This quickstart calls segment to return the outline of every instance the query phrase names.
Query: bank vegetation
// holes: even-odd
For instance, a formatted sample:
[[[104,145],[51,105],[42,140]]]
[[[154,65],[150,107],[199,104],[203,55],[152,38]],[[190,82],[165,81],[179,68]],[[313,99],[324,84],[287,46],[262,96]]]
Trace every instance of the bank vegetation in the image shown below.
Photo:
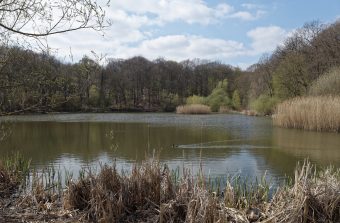
[[[211,113],[211,111],[210,107],[205,105],[199,104],[192,104],[188,105],[178,106],[176,109],[176,113],[179,114],[207,114]]]
[[[308,96],[310,97],[302,97],[291,99],[279,104],[276,111],[275,115],[273,115],[273,123],[278,126],[282,127],[303,129],[308,130],[324,131],[335,132],[340,132],[340,96],[318,96],[314,97]]]
[[[157,158],[151,158],[139,164],[133,164],[129,172],[120,172],[115,165],[102,165],[99,171],[95,172],[88,168],[81,171],[78,179],[72,179],[69,174],[63,183],[60,176],[54,169],[45,169],[39,172],[35,172],[29,168],[29,164],[20,156],[2,161],[0,167],[0,222],[18,222],[27,221],[42,222],[51,221],[74,222],[218,222],[298,222],[339,222],[340,218],[340,171],[331,167],[322,171],[315,171],[315,167],[308,162],[297,168],[292,183],[287,182],[270,194],[270,186],[264,178],[252,183],[248,182],[237,176],[230,177],[226,176],[226,184],[221,184],[222,180],[214,180],[204,175],[200,172],[194,176],[188,169],[184,169],[180,172],[171,170],[165,165],[161,164]]]

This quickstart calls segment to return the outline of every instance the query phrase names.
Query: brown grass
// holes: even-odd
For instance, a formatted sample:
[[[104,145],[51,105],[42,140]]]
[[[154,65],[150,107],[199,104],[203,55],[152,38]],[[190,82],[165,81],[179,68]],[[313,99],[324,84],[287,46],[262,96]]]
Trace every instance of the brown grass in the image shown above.
[[[291,128],[296,128],[300,129],[321,131],[340,132],[340,96],[320,96],[316,97],[300,97],[288,100],[281,103],[277,106],[276,112],[273,116],[273,121],[274,125],[282,127]]]
[[[214,187],[201,172],[195,177],[185,168],[180,177],[177,173],[160,164],[159,160],[153,158],[147,160],[141,164],[134,164],[130,172],[118,172],[115,166],[104,165],[96,175],[89,168],[76,180],[69,180],[64,192],[51,189],[46,183],[46,176],[41,175],[34,178],[31,188],[31,192],[17,198],[4,205],[0,199],[0,221],[6,222],[14,219],[18,222],[28,218],[35,222],[57,221],[62,222],[212,222],[236,222],[245,223],[258,221],[265,222],[340,222],[340,170],[329,168],[323,171],[317,172],[309,162],[305,162],[302,167],[297,167],[294,183],[278,189],[270,201],[268,197],[269,187],[263,179],[255,184],[250,184],[243,181],[238,177],[228,178],[224,189],[220,190],[220,185]]]
[[[268,212],[268,216],[274,222],[340,222],[340,170],[335,170],[331,167],[323,171],[319,172],[315,171],[315,167],[308,162],[305,162],[302,167],[298,167],[295,172],[295,180],[293,185],[279,189],[272,199]]]
[[[210,107],[205,105],[199,104],[192,104],[188,105],[178,106],[176,109],[176,113],[179,114],[207,114],[211,113],[211,111]]]

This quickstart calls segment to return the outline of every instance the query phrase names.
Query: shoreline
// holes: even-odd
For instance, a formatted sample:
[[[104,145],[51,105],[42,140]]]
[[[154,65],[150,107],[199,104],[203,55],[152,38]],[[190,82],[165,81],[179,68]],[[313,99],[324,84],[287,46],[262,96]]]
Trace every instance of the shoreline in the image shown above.
[[[340,205],[338,197],[340,190],[340,169],[329,168],[322,171],[316,172],[314,166],[306,160],[303,165],[296,168],[294,181],[288,182],[276,190],[272,197],[269,196],[270,185],[263,179],[254,184],[250,184],[238,177],[229,179],[224,187],[216,186],[201,173],[196,176],[191,175],[185,168],[182,177],[174,173],[167,167],[161,164],[157,158],[150,158],[141,164],[132,164],[132,173],[121,173],[115,168],[115,164],[102,166],[99,172],[94,174],[89,170],[84,170],[79,178],[66,180],[66,187],[63,187],[59,179],[50,170],[43,173],[37,173],[29,168],[29,164],[18,154],[16,157],[7,157],[7,165],[0,165],[0,197],[0,220],[6,222],[20,222],[24,221],[45,222],[156,222],[205,222],[228,221],[245,223],[257,221],[270,222],[304,222],[308,219],[315,222],[326,221],[338,222],[340,218]]]

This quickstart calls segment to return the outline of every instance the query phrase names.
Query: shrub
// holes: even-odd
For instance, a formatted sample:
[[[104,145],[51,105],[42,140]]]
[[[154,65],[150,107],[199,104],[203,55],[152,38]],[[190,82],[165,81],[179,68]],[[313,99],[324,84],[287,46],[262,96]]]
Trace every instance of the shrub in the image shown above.
[[[314,81],[310,87],[309,92],[310,95],[318,96],[319,95],[340,95],[340,67],[339,67],[331,69],[328,73],[327,73],[321,76],[315,81]]]
[[[212,108],[210,109],[214,112],[217,112],[221,105],[222,106],[230,106],[231,103],[226,91],[224,89],[220,88],[216,89],[214,89],[212,93],[207,97],[207,104]]]
[[[239,110],[241,106],[241,101],[240,96],[238,90],[236,90],[233,92],[232,101],[232,105],[235,110]]]
[[[206,104],[210,106],[210,107],[213,112],[217,112],[221,106],[230,106],[231,104],[230,100],[228,96],[227,89],[227,80],[223,80],[218,83],[215,89],[213,89],[212,93],[208,96],[206,100]]]
[[[188,97],[186,101],[186,104],[190,105],[191,104],[205,104],[205,97],[200,96],[196,95],[195,95]]]
[[[275,108],[275,107],[279,101],[276,97],[271,97],[268,95],[262,94],[264,95],[260,95],[256,100],[252,102],[250,106],[251,108],[252,109],[258,112],[259,114],[266,115],[272,114]]]

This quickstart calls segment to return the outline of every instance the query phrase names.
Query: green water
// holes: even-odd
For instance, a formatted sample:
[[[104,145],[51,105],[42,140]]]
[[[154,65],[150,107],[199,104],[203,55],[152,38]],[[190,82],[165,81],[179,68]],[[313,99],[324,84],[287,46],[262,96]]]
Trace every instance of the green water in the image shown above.
[[[121,168],[128,168],[130,162],[143,160],[147,154],[157,153],[162,162],[166,163],[171,167],[184,166],[190,168],[195,173],[201,164],[205,173],[215,176],[222,175],[226,173],[253,176],[261,176],[266,170],[268,177],[279,178],[292,174],[297,162],[308,158],[319,166],[333,165],[340,166],[340,134],[332,133],[320,133],[297,130],[292,130],[273,127],[270,118],[264,117],[253,117],[225,114],[203,115],[185,115],[150,113],[141,114],[68,114],[1,117],[0,121],[6,121],[10,123],[10,135],[0,143],[0,153],[5,154],[15,151],[19,151],[27,157],[32,157],[32,165],[37,167],[51,165],[76,172],[85,165],[96,166],[100,163],[110,163],[114,159]]]

